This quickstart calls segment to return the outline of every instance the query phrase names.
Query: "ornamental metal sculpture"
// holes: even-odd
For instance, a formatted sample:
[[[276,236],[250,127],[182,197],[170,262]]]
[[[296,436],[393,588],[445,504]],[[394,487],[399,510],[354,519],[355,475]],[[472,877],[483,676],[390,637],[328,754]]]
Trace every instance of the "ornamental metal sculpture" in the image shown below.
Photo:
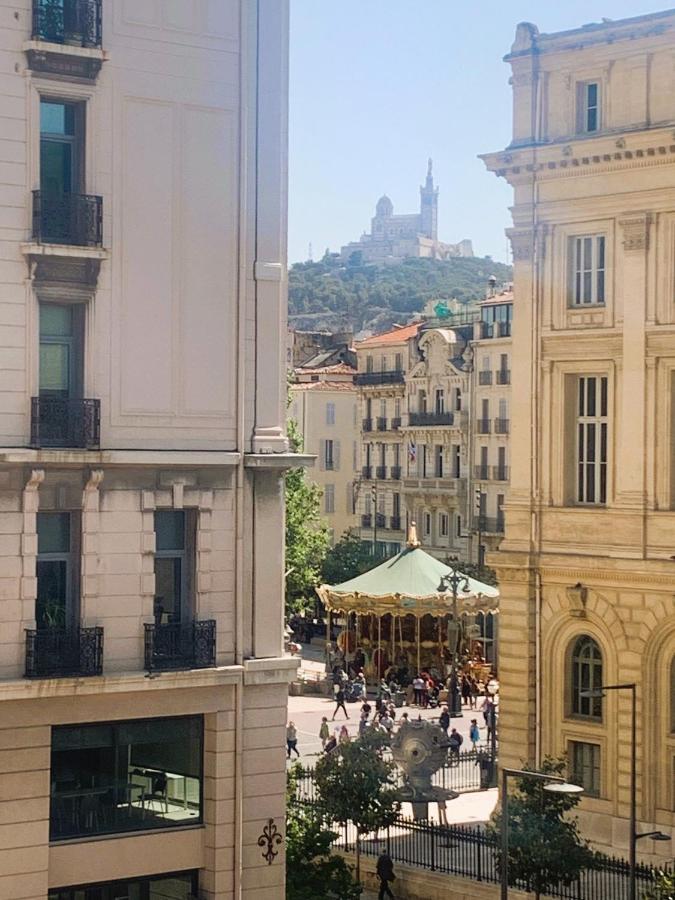
[[[412,803],[414,819],[428,819],[428,804],[433,801],[444,807],[446,801],[456,799],[459,795],[455,792],[432,784],[432,776],[446,764],[449,745],[446,733],[440,726],[430,721],[419,719],[403,723],[392,739],[391,746],[393,760],[402,772],[403,785],[399,792],[399,800]]]
[[[259,837],[257,842],[259,847],[265,848],[262,857],[267,860],[268,865],[272,865],[274,858],[278,855],[278,851],[273,849],[275,845],[278,846],[283,842],[283,838],[272,818],[270,818],[267,825],[263,828],[263,832]]]

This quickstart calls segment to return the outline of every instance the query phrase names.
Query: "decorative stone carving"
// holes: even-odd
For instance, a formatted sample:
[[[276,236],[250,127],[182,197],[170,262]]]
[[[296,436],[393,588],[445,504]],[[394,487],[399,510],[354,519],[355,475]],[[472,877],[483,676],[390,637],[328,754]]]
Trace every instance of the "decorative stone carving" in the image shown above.
[[[525,229],[509,228],[506,232],[511,244],[514,261],[532,261],[533,255],[534,233],[532,229]]]
[[[395,763],[402,772],[403,786],[399,792],[400,800],[413,803],[413,813],[415,818],[428,818],[428,802],[443,802],[457,798],[458,794],[453,791],[432,785],[432,777],[446,763],[449,744],[445,733],[440,726],[430,721],[419,719],[403,723],[391,741],[392,756]]]
[[[623,244],[624,250],[628,252],[635,251],[644,251],[648,249],[649,243],[649,232],[651,221],[651,217],[649,213],[644,213],[631,216],[619,220],[619,224],[623,231]]]

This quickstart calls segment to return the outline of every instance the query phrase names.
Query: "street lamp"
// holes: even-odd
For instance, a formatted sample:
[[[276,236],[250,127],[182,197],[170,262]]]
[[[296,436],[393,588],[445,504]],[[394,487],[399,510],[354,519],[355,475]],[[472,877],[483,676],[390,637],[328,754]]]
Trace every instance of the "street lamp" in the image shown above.
[[[491,704],[488,711],[488,718],[487,722],[490,732],[490,787],[496,787],[496,739],[497,716],[495,700],[496,695],[499,689],[499,683],[493,678],[487,683],[486,688],[491,698]]]
[[[581,786],[569,783],[562,777],[548,774],[507,768],[501,768],[501,775],[501,873],[501,891],[500,896],[501,900],[508,900],[508,793],[507,789],[509,777],[525,777],[546,782],[543,789],[551,793],[566,794],[581,794],[584,790]]]
[[[452,659],[452,676],[451,680],[452,694],[450,708],[450,716],[455,717],[462,716],[461,703],[461,695],[458,689],[456,667],[458,648],[460,644],[461,630],[457,607],[458,595],[460,588],[467,594],[470,589],[469,578],[453,569],[450,574],[441,576],[439,585],[437,589],[439,593],[444,593],[451,589],[453,601],[453,622],[454,644]]]
[[[593,689],[581,691],[580,696],[590,698],[604,697],[606,691],[616,691],[627,690],[631,692],[631,763],[630,786],[629,837],[629,900],[636,900],[637,894],[636,867],[636,845],[638,840],[648,837],[658,841],[669,840],[669,836],[659,832],[637,833],[636,809],[637,797],[637,718],[636,683],[625,683],[627,684],[607,685]]]

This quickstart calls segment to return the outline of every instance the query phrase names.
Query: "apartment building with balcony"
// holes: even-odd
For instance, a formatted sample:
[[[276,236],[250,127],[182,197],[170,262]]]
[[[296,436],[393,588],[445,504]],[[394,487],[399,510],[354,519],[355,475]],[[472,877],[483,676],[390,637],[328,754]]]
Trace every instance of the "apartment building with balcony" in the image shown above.
[[[361,422],[361,472],[356,484],[357,509],[360,513],[360,532],[363,540],[371,541],[375,552],[381,556],[392,555],[397,552],[405,539],[406,519],[402,496],[402,478],[407,470],[406,447],[402,430],[406,405],[406,378],[417,358],[414,339],[419,329],[419,323],[413,323],[363,340],[355,345],[357,356],[357,371],[355,382],[359,390]]]
[[[475,540],[477,554],[497,548],[504,532],[504,511],[509,481],[509,448],[511,393],[511,327],[513,311],[513,293],[509,285],[499,292],[491,280],[486,298],[479,303],[480,320],[475,323],[472,343],[473,357],[470,393],[472,406],[471,427],[469,438],[473,483],[470,519]]]
[[[296,422],[303,439],[303,450],[317,458],[309,477],[322,491],[320,515],[329,530],[332,543],[339,541],[346,531],[358,529],[359,523],[356,510],[356,488],[360,474],[360,452],[361,430],[358,390],[353,380],[357,371],[344,362],[322,367],[309,364],[295,369],[290,390],[290,416]]]
[[[514,187],[513,229],[515,315],[512,342],[511,474],[504,540],[492,558],[500,580],[500,760],[508,765],[566,754],[571,777],[586,789],[579,807],[582,830],[599,848],[630,852],[630,822],[635,811],[637,856],[656,862],[672,856],[672,842],[655,843],[647,836],[657,830],[675,836],[675,610],[673,602],[675,519],[675,304],[675,73],[675,11],[668,11],[546,34],[530,23],[520,23],[509,56],[514,103],[513,138],[507,149],[484,156],[488,168]],[[636,763],[634,792],[631,736],[634,711]],[[587,695],[603,685],[614,690]]]
[[[283,747],[287,686],[295,664],[283,657],[283,471],[300,460],[286,451],[285,424],[285,258],[287,3],[204,0],[0,0],[0,234],[0,828],[0,897],[28,900],[169,896],[173,899],[284,898],[283,847],[273,840],[267,857],[257,838],[284,830],[285,772]]]

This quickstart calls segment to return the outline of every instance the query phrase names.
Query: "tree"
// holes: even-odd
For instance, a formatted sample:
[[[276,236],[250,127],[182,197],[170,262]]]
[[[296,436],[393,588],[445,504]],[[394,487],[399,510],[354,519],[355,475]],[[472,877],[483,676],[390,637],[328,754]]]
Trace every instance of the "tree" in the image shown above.
[[[311,598],[318,583],[323,561],[329,546],[328,530],[320,518],[320,504],[321,492],[318,487],[307,480],[304,468],[297,468],[288,471],[285,477],[286,501],[285,539],[286,551],[286,605],[287,615],[300,610]],[[295,423],[291,420],[288,424],[288,435],[291,448],[296,452],[302,451],[302,441]]]
[[[379,732],[367,731],[354,741],[338,745],[336,749],[320,758],[315,767],[315,784],[320,805],[326,816],[327,821],[346,825],[350,820],[356,828],[356,879],[360,882],[360,843],[362,835],[390,826],[395,822],[400,809],[400,804],[394,778],[395,764],[383,758],[381,750],[388,744],[387,737]]]
[[[322,566],[322,581],[327,584],[336,585],[355,577],[371,568],[374,563],[371,544],[362,540],[355,530],[348,529],[334,546],[328,550]]]
[[[675,900],[675,872],[659,871],[655,876],[653,885],[651,885],[643,896],[643,900]]]
[[[354,881],[351,869],[343,858],[331,854],[331,845],[338,835],[329,829],[322,811],[306,807],[295,801],[296,789],[294,769],[288,772],[287,787],[286,850],[286,900],[315,900],[319,897],[337,900],[357,900],[361,895],[361,885]]]
[[[524,882],[537,898],[560,884],[569,885],[575,881],[583,870],[594,866],[596,855],[579,833],[577,820],[566,815],[579,803],[579,794],[556,794],[545,791],[542,780],[523,777],[516,779],[516,792],[509,796],[508,813],[508,833],[509,837],[508,866],[509,884]],[[559,775],[563,773],[566,765],[565,760],[546,758],[540,770],[528,765],[523,768],[528,771]],[[488,826],[488,833],[499,843],[501,824],[501,812],[495,816]],[[502,866],[501,852],[498,848],[498,868]]]

